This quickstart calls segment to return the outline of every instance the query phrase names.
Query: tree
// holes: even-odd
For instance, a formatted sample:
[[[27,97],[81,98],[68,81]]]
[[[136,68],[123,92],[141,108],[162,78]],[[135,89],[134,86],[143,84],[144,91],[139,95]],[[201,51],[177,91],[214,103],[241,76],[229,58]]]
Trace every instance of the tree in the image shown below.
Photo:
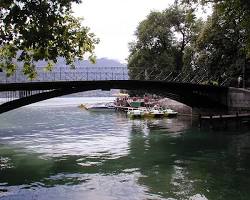
[[[193,55],[192,44],[196,37],[197,37],[201,21],[196,20],[193,10],[178,4],[176,4],[161,12],[152,12],[138,26],[135,34],[137,39],[136,41],[130,44],[130,54],[128,58],[128,65],[131,78],[135,78],[137,76],[141,76],[138,78],[148,78],[152,79],[157,74],[163,71],[180,71],[187,67],[190,67],[190,59]],[[165,77],[157,77],[161,79]]]
[[[248,10],[243,5],[241,0],[234,0],[232,1],[217,1],[213,6],[213,13],[211,17],[209,17],[198,38],[197,43],[196,50],[197,58],[195,62],[197,68],[205,68],[208,72],[210,76],[219,79],[222,74],[226,75],[231,78],[236,77],[241,73],[247,57],[249,53],[248,41],[249,39],[249,32],[246,24],[249,23],[249,18],[246,18]]]
[[[170,28],[175,36],[175,40],[174,43],[176,51],[175,55],[176,63],[176,70],[180,72],[183,68],[184,64],[184,58],[190,59],[186,56],[191,56],[191,47],[198,35],[202,22],[201,20],[197,20],[193,8],[190,8],[186,6],[180,5],[176,2],[173,6],[168,9],[167,8],[164,12],[166,17],[169,21],[170,23]],[[185,55],[184,56],[185,53],[189,53]],[[186,52],[184,51],[187,50]]]
[[[134,78],[139,75],[141,76],[137,78],[152,78],[152,69],[154,69],[154,73],[156,73],[156,70],[167,69],[174,69],[174,63],[172,51],[172,33],[169,26],[168,21],[165,17],[163,13],[157,12],[151,12],[146,19],[141,22],[137,28],[136,33],[137,41],[130,44],[130,54],[128,60],[128,65],[131,77]]]
[[[7,75],[12,75],[15,71],[17,67],[16,61],[23,63],[23,73],[32,79],[36,76],[36,71],[35,62],[39,60],[47,60],[46,70],[51,70],[58,57],[64,57],[68,65],[74,67],[73,63],[75,59],[83,59],[84,54],[88,52],[90,60],[94,60],[94,45],[98,43],[98,40],[93,33],[89,33],[89,28],[81,26],[81,19],[72,16],[72,3],[80,3],[82,0],[29,0],[25,1],[21,0],[1,0],[0,5],[0,67],[5,71]]]

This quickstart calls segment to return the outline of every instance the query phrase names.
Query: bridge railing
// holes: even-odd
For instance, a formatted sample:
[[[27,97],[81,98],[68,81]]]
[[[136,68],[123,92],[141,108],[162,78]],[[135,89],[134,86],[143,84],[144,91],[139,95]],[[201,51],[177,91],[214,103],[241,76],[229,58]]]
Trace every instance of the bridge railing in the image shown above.
[[[230,78],[224,78],[221,82],[216,80],[218,78],[209,76],[207,72],[203,69],[192,71],[185,70],[180,72],[164,70],[160,70],[153,67],[149,69],[137,68],[115,67],[85,67],[79,68],[72,70],[65,68],[56,68],[50,72],[46,71],[42,68],[37,68],[37,76],[34,80],[29,80],[26,75],[23,74],[21,70],[16,71],[14,75],[7,78],[4,72],[0,72],[0,83],[11,83],[34,82],[38,82],[61,81],[81,81],[104,80],[154,80],[161,81],[189,83],[198,84],[215,84],[223,86],[227,86],[231,80]]]
[[[97,67],[89,67],[87,68],[80,68],[73,70],[68,69],[70,68],[57,68],[50,72],[47,72],[40,68],[37,69],[37,76],[34,80],[29,80],[20,70],[16,72],[13,76],[7,77],[4,73],[0,73],[0,82],[2,83],[35,82],[56,81],[68,81],[101,80],[128,80],[129,78],[128,73],[128,69],[124,67],[108,67],[110,68],[104,67],[105,68]]]
[[[129,69],[125,67],[85,67],[81,68],[78,68],[74,70],[70,70],[69,68],[55,68],[52,72],[47,72],[42,68],[37,68],[37,76],[34,80],[29,80],[19,69],[13,76],[7,77],[4,72],[0,72],[0,83],[12,83],[35,82],[42,82],[65,81],[84,81],[107,80],[152,80],[174,82],[186,83],[201,84],[214,84],[223,86],[227,86],[231,79],[227,78],[220,82],[218,80],[216,83],[216,77],[210,77],[206,71],[201,69],[202,70],[191,71],[185,70],[180,72],[164,70],[160,70],[153,67],[149,69],[135,68]],[[21,98],[25,97],[39,93],[46,92],[43,90],[41,91],[12,91],[0,92],[0,98],[4,99],[4,101],[12,101],[17,98]]]
[[[15,74],[9,77],[7,77],[4,72],[0,72],[0,83],[13,83],[36,82],[42,82],[65,81],[83,81],[106,80],[128,80],[129,78],[128,73],[128,69],[125,67],[86,67],[74,69],[65,68],[55,68],[50,72],[46,71],[42,68],[37,68],[37,76],[34,80],[30,80],[25,76],[21,70],[17,70]],[[10,91],[0,92],[0,104],[5,102],[12,101],[15,99],[25,97],[39,93],[46,92],[45,90],[35,91],[31,91]]]

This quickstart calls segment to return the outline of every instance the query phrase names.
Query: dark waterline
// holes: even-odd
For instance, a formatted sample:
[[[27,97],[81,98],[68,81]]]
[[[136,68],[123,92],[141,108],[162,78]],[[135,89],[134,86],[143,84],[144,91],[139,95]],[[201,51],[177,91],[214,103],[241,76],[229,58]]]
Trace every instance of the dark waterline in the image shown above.
[[[198,129],[188,117],[179,117],[175,119],[130,120],[120,113],[111,112],[107,113],[82,111],[76,107],[68,106],[57,107],[51,106],[21,108],[15,111],[0,115],[0,199],[101,199],[161,199],[220,200],[250,199],[250,132],[246,130],[236,130],[216,131],[208,129]]]

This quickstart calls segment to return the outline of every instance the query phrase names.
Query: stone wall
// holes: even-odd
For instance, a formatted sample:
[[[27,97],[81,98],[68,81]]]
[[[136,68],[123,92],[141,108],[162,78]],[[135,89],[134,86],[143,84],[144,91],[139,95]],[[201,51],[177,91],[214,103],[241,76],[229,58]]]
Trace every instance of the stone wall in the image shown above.
[[[227,98],[227,103],[229,110],[230,111],[235,112],[233,111],[246,112],[250,112],[250,90],[238,88],[229,88]]]

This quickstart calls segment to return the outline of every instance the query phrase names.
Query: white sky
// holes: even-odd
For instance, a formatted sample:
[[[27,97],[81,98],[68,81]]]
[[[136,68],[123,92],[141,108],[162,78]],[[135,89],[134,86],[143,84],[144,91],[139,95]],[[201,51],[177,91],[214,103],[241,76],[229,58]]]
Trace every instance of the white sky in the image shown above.
[[[134,40],[134,33],[140,21],[144,20],[151,10],[155,10],[160,11],[165,9],[175,1],[173,0],[83,0],[83,3],[79,5],[76,5],[72,8],[76,16],[80,17],[84,17],[83,25],[90,27],[91,31],[100,39],[100,43],[96,47],[95,51],[98,59],[99,58],[105,57],[117,60],[124,63],[129,54],[128,49],[128,43]]]

